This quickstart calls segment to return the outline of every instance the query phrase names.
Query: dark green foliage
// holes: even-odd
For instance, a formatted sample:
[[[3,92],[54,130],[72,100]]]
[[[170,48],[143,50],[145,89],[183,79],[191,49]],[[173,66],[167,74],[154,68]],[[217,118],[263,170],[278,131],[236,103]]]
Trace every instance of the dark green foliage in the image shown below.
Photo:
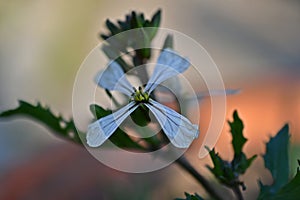
[[[277,191],[273,190],[272,191],[272,186],[265,186],[260,182],[259,181],[261,191],[259,196],[258,199],[279,200],[283,199],[286,200],[292,200],[299,199],[300,195],[300,173],[298,169],[297,173],[293,179],[288,183],[281,188],[280,187]]]
[[[277,134],[274,138],[271,138],[269,142],[266,145],[266,152],[264,156],[263,156],[266,168],[269,169],[274,179],[274,187],[280,187],[288,182],[289,178],[289,162],[288,158],[289,140],[289,126],[286,124]]]
[[[185,194],[186,198],[182,199],[183,198],[177,198],[174,200],[205,200],[203,198],[196,193],[193,195],[190,194],[185,192]]]
[[[127,15],[124,21],[118,20],[116,24],[113,23],[109,20],[106,21],[106,26],[109,31],[109,34],[100,34],[102,39],[106,40],[107,44],[106,44],[101,47],[103,51],[110,60],[115,60],[124,70],[126,72],[132,68],[132,66],[124,61],[120,56],[124,54],[128,54],[130,50],[134,49],[134,54],[132,57],[132,63],[136,66],[146,63],[144,62],[151,57],[151,48],[150,50],[151,43],[157,32],[161,19],[161,10],[158,10],[150,20],[146,19],[142,13],[131,12],[131,14]],[[131,30],[136,29],[134,32],[127,33],[125,31]],[[126,33],[121,34],[117,33],[125,32]]]
[[[163,45],[163,49],[169,48],[173,49],[174,47],[173,35],[169,34],[168,34],[165,40]]]
[[[239,184],[239,181],[235,181],[235,177],[234,173],[232,169],[231,163],[222,159],[219,155],[219,154],[215,152],[215,149],[212,149],[209,153],[211,158],[213,162],[214,167],[212,168],[208,166],[208,168],[221,183],[226,185],[230,187],[236,184]]]
[[[110,32],[110,34],[100,34],[101,38],[105,40],[108,38],[121,32],[137,28],[150,27],[158,28],[160,26],[161,18],[161,11],[160,9],[155,12],[155,13],[150,20],[146,19],[145,18],[143,13],[137,13],[134,11],[127,15],[126,14],[125,20],[119,20],[118,19],[117,24],[112,23],[111,21],[107,19],[106,22],[106,26]],[[152,29],[152,31],[148,33],[148,36],[151,41],[154,37],[156,33],[157,29]]]
[[[298,171],[295,177],[287,184],[279,190],[277,194],[270,198],[274,200],[282,200],[280,199],[288,200],[292,200],[299,199],[300,197],[300,172]]]
[[[237,111],[234,111],[233,116],[233,122],[228,121],[229,124],[231,129],[230,131],[232,135],[232,144],[234,151],[235,155],[240,155],[242,151],[242,149],[247,140],[243,135],[243,131],[244,127],[242,120],[239,117]]]
[[[300,179],[299,170],[294,178],[288,183],[289,179],[289,158],[288,154],[289,144],[289,128],[287,124],[276,134],[276,136],[272,138],[266,145],[266,152],[264,156],[265,167],[271,172],[273,179],[273,185],[264,185],[260,180],[259,183],[260,189],[260,193],[258,199],[296,199],[300,197],[300,186],[299,188]]]
[[[3,118],[14,117],[23,116],[31,118],[36,121],[41,123],[59,136],[72,141],[80,144],[82,143],[78,134],[83,134],[79,132],[78,132],[72,119],[68,120],[64,119],[62,116],[58,116],[54,115],[48,107],[44,107],[39,103],[35,106],[28,103],[24,101],[19,101],[19,105],[20,106],[15,109],[9,110],[4,112],[0,114],[0,117]]]
[[[253,157],[247,158],[243,151],[243,147],[247,140],[243,134],[243,130],[244,126],[242,121],[239,117],[237,111],[234,111],[233,116],[233,122],[228,122],[231,128],[230,133],[231,131],[232,137],[232,145],[234,152],[234,157],[231,162],[224,160],[217,154],[213,148],[209,153],[213,163],[213,167],[207,167],[221,183],[231,188],[235,188],[241,186],[243,190],[246,190],[245,186],[243,182],[239,180],[239,176],[245,173],[250,166],[253,161],[256,157],[256,155],[252,156]]]
[[[291,181],[289,181],[289,161],[288,157],[289,139],[289,128],[287,124],[266,144],[266,152],[264,156],[265,167],[270,170],[274,181],[272,185],[265,185],[259,180],[260,192],[258,199],[263,200],[282,200],[280,199],[290,200],[299,199],[300,195],[300,168],[298,167],[297,173]],[[231,162],[224,160],[212,149],[209,153],[214,167],[208,167],[217,179],[223,184],[233,189],[240,186],[245,187],[243,182],[239,181],[239,175],[244,174],[253,161],[256,157],[256,155],[248,159],[243,152],[243,147],[247,140],[243,135],[243,123],[235,110],[233,117],[233,121],[228,123],[231,128],[232,140],[232,144],[234,152],[234,158]],[[300,161],[298,159],[298,165],[300,165]]]
[[[85,138],[84,133],[78,132],[72,119],[68,120],[63,119],[62,116],[57,116],[53,114],[49,108],[43,106],[39,103],[35,106],[23,101],[19,101],[19,106],[15,109],[9,110],[2,113],[0,115],[1,118],[15,117],[19,116],[23,116],[31,118],[36,121],[42,123],[46,127],[57,135],[65,139],[70,140],[79,144],[82,144],[79,134],[83,136],[82,138]],[[109,139],[120,148],[127,148],[131,149],[144,150],[144,148],[132,140],[128,135],[118,128],[115,132]],[[106,116],[112,113],[112,111],[106,110],[96,105],[91,105],[90,108],[96,119]]]
[[[146,106],[142,105],[140,105],[136,110],[132,112],[130,116],[131,116],[131,119],[138,125],[143,127],[149,124],[151,121],[149,114],[149,110]]]

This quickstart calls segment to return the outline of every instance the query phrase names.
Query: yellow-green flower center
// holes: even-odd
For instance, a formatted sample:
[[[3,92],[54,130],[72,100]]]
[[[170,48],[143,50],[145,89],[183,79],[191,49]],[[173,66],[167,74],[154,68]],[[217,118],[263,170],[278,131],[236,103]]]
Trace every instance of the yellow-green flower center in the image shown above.
[[[149,97],[148,93],[143,91],[141,86],[140,88],[139,86],[138,91],[135,87],[134,90],[135,92],[132,94],[131,101],[134,101],[138,103],[142,103],[142,102],[144,103],[149,101]]]

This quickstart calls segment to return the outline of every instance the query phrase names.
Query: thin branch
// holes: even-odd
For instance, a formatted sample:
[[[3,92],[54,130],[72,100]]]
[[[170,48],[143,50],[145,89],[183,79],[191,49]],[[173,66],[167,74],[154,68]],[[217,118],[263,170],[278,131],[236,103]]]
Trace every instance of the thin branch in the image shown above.
[[[177,158],[176,163],[184,169],[194,177],[204,188],[210,195],[212,197],[215,199],[220,200],[224,199],[223,198],[211,185],[203,176],[199,173],[195,169],[188,161],[183,154],[178,160]]]

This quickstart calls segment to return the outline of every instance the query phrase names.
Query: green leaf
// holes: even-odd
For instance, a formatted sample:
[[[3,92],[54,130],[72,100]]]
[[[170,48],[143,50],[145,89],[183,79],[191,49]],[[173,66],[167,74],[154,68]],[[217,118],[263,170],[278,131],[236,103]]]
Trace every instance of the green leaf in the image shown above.
[[[138,125],[143,127],[147,125],[151,122],[151,119],[149,115],[149,110],[146,106],[140,105],[136,110],[132,112],[130,116],[131,116],[131,119]]]
[[[97,120],[106,116],[112,113],[112,111],[110,110],[106,110],[100,106],[95,104],[91,104],[90,106],[90,110],[92,113],[95,119]]]
[[[173,43],[174,38],[173,40],[173,35],[169,34],[168,34],[164,42],[163,49],[164,49],[168,48],[173,49],[173,48],[174,44],[173,46],[174,41]]]
[[[234,111],[233,116],[233,122],[228,121],[228,122],[230,126],[231,130],[230,129],[232,136],[232,143],[235,155],[237,155],[237,157],[240,153],[241,155],[242,149],[247,140],[243,135],[243,130],[244,126],[242,121],[239,117],[237,111]]]
[[[143,23],[141,17],[133,11],[131,14],[131,29],[139,28],[143,27]]]
[[[275,137],[270,139],[266,146],[266,154],[263,156],[265,164],[265,167],[270,170],[271,173],[274,180],[274,186],[280,187],[288,182],[289,178],[289,161],[288,157],[289,139],[289,126],[286,124],[277,134]]]
[[[235,181],[236,177],[232,169],[231,163],[222,159],[215,151],[214,149],[209,152],[209,153],[213,163],[214,167],[207,166],[207,167],[221,183],[225,184],[225,185],[230,187],[235,184]]]
[[[260,187],[260,192],[259,199],[269,198],[275,194],[288,182],[289,178],[289,159],[288,155],[289,141],[289,127],[287,123],[276,135],[275,137],[271,138],[269,142],[266,145],[266,152],[264,156],[263,155],[265,166],[271,173],[274,181],[272,185],[268,186],[269,185],[264,185],[259,181]]]
[[[131,139],[124,131],[119,128],[116,129],[116,130],[109,139],[112,142],[116,145],[121,148],[128,148],[141,150],[145,150],[146,149]],[[91,104],[93,105],[90,105],[90,109],[96,120],[106,116],[112,113],[112,111],[103,109],[101,106],[95,104]]]
[[[159,27],[160,26],[161,16],[161,10],[159,10],[161,9],[157,10],[155,14],[153,16],[150,23],[152,27]]]
[[[106,21],[106,25],[107,27],[110,31],[112,35],[118,34],[121,30],[108,19]]]
[[[125,132],[118,128],[112,135],[109,139],[112,142],[116,145],[121,148],[135,149],[140,150],[144,150],[146,149],[131,139]]]
[[[117,20],[117,25],[113,24],[110,20],[106,20],[106,25],[110,32],[110,34],[100,34],[100,37],[110,44],[102,49],[109,59],[117,60],[118,64],[122,66],[126,73],[131,68],[130,64],[119,57],[121,52],[130,56],[134,65],[138,65],[145,64],[146,61],[151,58],[151,43],[157,32],[158,28],[160,24],[161,16],[161,10],[158,10],[153,16],[150,20],[145,18],[143,13],[137,13],[133,11],[131,14],[127,15],[125,21]],[[116,34],[118,33],[136,28],[140,28],[126,38],[122,38],[122,34]],[[132,55],[128,54],[128,50],[133,48],[136,54]],[[114,35],[116,37],[110,37]],[[146,48],[140,48],[144,46]]]
[[[39,103],[35,106],[28,103],[20,100],[19,102],[19,106],[15,109],[9,110],[2,113],[0,115],[1,118],[6,118],[22,116],[28,117],[42,124],[55,133],[59,136],[77,143],[81,144],[82,142],[80,139],[79,135],[83,134],[77,130],[74,123],[72,119],[68,120],[65,120],[62,116],[58,116],[54,115],[48,107],[44,107]]]
[[[204,198],[203,198],[196,193],[193,195],[190,194],[185,192],[185,197],[187,197],[183,199],[181,198],[177,198],[174,200],[204,200]]]
[[[268,191],[272,189],[272,187],[270,186],[265,186],[260,183],[261,188],[261,192],[258,199],[278,200],[284,199],[285,200],[290,200],[299,199],[300,195],[300,174],[299,169],[295,177],[288,183],[278,190],[278,192],[277,193]]]
[[[206,147],[209,152],[209,154],[213,163],[214,167],[215,168],[212,168],[208,166],[207,167],[211,170],[213,174],[217,177],[223,176],[223,170],[224,166],[223,165],[223,161],[219,155],[215,152],[215,149],[212,149],[211,151]]]
[[[149,38],[149,40],[152,40],[155,36],[158,30],[159,25],[160,27],[161,15],[161,10],[159,9],[153,16],[150,22],[145,23],[144,27],[153,27],[147,31]]]
[[[271,138],[266,147],[266,154],[264,155],[265,167],[269,169],[276,184],[280,186],[280,185],[284,185],[288,181],[289,175],[289,162],[288,158],[289,138],[289,126],[286,124],[277,134],[274,138]]]
[[[242,120],[239,117],[237,111],[234,111],[233,116],[233,122],[228,122],[231,128],[232,140],[232,144],[234,152],[234,157],[231,162],[224,160],[216,153],[214,149],[209,152],[211,158],[214,166],[213,168],[208,166],[208,168],[221,183],[231,188],[236,188],[241,186],[244,191],[246,188],[243,182],[239,180],[240,175],[244,174],[249,167],[255,159],[257,155],[247,158],[245,154],[242,150],[244,145],[247,140],[243,135],[243,128],[244,128]]]
[[[299,199],[300,195],[300,172],[298,171],[295,177],[287,184],[281,189],[279,191],[272,199],[277,200],[282,200],[280,199],[288,200],[292,200]]]

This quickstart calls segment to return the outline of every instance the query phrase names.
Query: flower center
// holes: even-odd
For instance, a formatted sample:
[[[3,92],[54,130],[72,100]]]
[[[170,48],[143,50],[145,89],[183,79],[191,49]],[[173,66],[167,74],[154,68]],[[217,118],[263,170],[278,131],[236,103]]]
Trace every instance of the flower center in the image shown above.
[[[137,102],[138,103],[145,103],[149,101],[149,97],[148,93],[143,91],[141,86],[140,88],[139,86],[138,91],[136,88],[132,88],[134,89],[134,93],[132,95],[130,100],[133,101]]]

